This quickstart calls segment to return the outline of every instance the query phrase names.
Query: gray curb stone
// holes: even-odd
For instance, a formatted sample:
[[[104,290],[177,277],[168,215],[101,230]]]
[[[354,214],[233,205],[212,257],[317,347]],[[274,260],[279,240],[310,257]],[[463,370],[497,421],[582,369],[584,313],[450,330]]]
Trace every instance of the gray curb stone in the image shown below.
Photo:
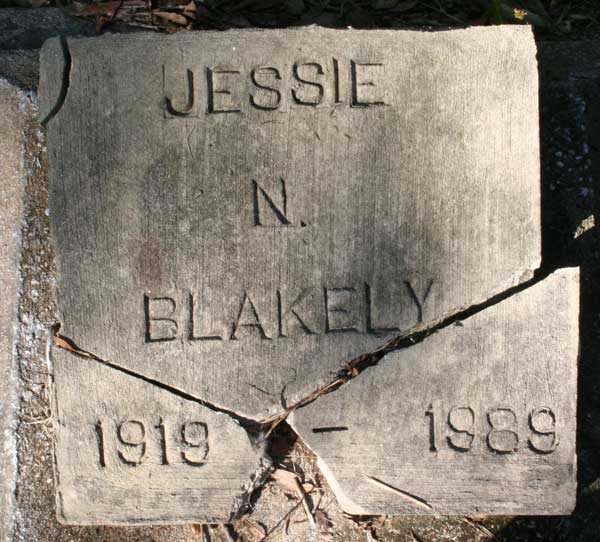
[[[0,79],[0,263],[0,360],[0,541],[8,540],[10,535],[14,487],[16,471],[15,428],[15,416],[17,389],[15,348],[17,328],[17,307],[20,284],[19,265],[20,230],[23,205],[24,180],[23,155],[24,137],[23,133],[24,115],[21,110],[21,93],[15,88]]]

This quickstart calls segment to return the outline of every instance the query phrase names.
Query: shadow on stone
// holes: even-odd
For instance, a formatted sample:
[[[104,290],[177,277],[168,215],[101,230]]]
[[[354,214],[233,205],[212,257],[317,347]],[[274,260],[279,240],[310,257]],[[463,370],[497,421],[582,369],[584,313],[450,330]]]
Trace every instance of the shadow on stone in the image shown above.
[[[600,241],[593,217],[598,217],[598,182],[600,170],[600,148],[597,143],[600,132],[600,107],[596,97],[600,88],[600,55],[597,42],[538,42],[538,58],[540,69],[542,196],[542,234],[543,238],[542,265],[548,271],[567,265],[580,265],[580,350],[578,396],[578,503],[573,515],[565,517],[523,517],[512,520],[496,534],[498,540],[513,542],[538,539],[548,541],[597,541],[600,522],[597,512],[600,501],[600,490],[597,481],[600,477],[600,366],[597,359],[600,348],[600,285],[597,280],[600,269]]]

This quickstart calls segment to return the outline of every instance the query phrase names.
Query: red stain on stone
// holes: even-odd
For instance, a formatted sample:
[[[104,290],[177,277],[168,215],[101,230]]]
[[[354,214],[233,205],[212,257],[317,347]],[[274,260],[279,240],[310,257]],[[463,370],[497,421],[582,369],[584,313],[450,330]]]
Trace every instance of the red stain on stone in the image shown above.
[[[130,271],[141,287],[148,288],[157,285],[161,279],[161,266],[159,245],[158,240],[133,240],[129,241],[128,245],[129,265]]]

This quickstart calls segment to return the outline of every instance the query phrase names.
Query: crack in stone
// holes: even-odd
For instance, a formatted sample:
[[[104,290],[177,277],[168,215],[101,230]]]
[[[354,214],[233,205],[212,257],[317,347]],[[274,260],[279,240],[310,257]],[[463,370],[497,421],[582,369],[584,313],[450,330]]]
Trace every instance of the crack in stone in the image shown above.
[[[59,41],[61,50],[62,51],[64,63],[62,77],[62,84],[60,92],[54,105],[44,118],[40,122],[40,124],[45,127],[50,120],[55,117],[65,103],[70,85],[70,81],[72,64],[72,59],[67,39],[66,37],[61,36]]]
[[[253,495],[256,490],[262,487],[266,479],[273,467],[273,461],[269,456],[267,452],[267,443],[264,439],[260,445],[260,454],[257,468],[254,474],[251,478],[248,483],[243,486],[241,494],[235,498],[231,514],[229,518],[228,522],[232,522],[242,517],[250,508]]]
[[[187,400],[200,404],[214,411],[226,414],[234,419],[248,432],[253,445],[261,445],[270,435],[274,429],[294,411],[315,401],[320,397],[333,392],[360,375],[367,369],[376,365],[390,352],[410,347],[421,342],[434,333],[452,325],[459,325],[460,321],[489,308],[524,290],[529,288],[545,279],[553,271],[542,266],[532,273],[532,277],[492,295],[482,302],[473,304],[464,309],[458,309],[435,320],[417,325],[408,331],[393,338],[374,351],[362,354],[344,365],[330,382],[306,395],[287,407],[283,401],[284,411],[262,420],[257,420],[245,417],[234,411],[207,401],[169,384],[142,374],[100,357],[79,347],[73,340],[59,333],[60,323],[52,328],[52,341],[55,346],[66,350],[79,357],[95,361],[128,375],[142,380]]]
[[[315,401],[320,397],[333,392],[358,376],[367,369],[378,364],[387,354],[393,351],[408,348],[421,342],[434,333],[452,325],[459,325],[461,320],[464,320],[499,303],[514,295],[527,289],[542,281],[552,273],[553,269],[547,269],[542,266],[533,272],[531,277],[490,296],[485,300],[471,305],[466,308],[458,309],[439,318],[425,323],[419,324],[408,331],[393,338],[379,348],[369,353],[364,354],[345,364],[332,381],[308,394],[289,407],[284,412],[271,416],[260,423],[270,425],[267,437],[274,428],[296,410]]]
[[[201,405],[213,411],[226,414],[235,420],[248,432],[252,442],[255,446],[261,443],[263,439],[261,437],[263,424],[249,418],[244,417],[233,411],[218,406],[193,395],[187,392],[163,382],[126,368],[116,363],[103,359],[96,355],[81,348],[71,339],[59,333],[60,328],[60,324],[56,324],[51,331],[52,344],[57,347],[67,351],[78,357],[94,361],[127,375],[138,379],[184,399]]]
[[[257,466],[247,483],[241,487],[239,495],[234,497],[228,521],[233,521],[241,517],[250,508],[252,496],[256,490],[262,486],[272,469],[273,461],[267,452],[267,441],[264,430],[258,422],[243,417],[232,411],[217,406],[192,395],[184,391],[136,372],[104,359],[79,347],[70,339],[59,333],[60,324],[56,324],[49,335],[49,348],[51,344],[68,352],[77,357],[100,363],[110,368],[159,388],[186,400],[199,404],[213,411],[224,414],[232,418],[241,428],[245,430],[252,447],[257,455]],[[59,500],[63,496],[59,493]]]
[[[127,375],[141,380],[184,399],[197,403],[216,412],[224,413],[234,419],[247,433],[253,447],[259,455],[258,466],[254,474],[234,500],[230,521],[234,521],[243,516],[250,506],[255,492],[264,486],[265,481],[274,464],[267,450],[271,434],[278,425],[285,422],[289,415],[299,408],[315,401],[322,396],[334,392],[348,382],[356,378],[366,370],[376,365],[390,352],[401,349],[408,348],[421,342],[431,335],[452,325],[460,325],[460,322],[499,303],[539,283],[552,273],[553,269],[547,269],[542,266],[534,272],[530,278],[489,297],[483,302],[471,305],[465,309],[459,309],[434,321],[420,325],[403,334],[397,336],[375,351],[361,355],[348,363],[341,369],[331,382],[315,390],[289,406],[282,412],[269,418],[258,421],[244,417],[233,411],[216,405],[168,384],[121,366],[82,349],[72,340],[59,333],[60,324],[55,325],[50,338],[54,346],[68,351],[81,358],[97,362]],[[369,481],[389,491],[393,491],[423,508],[432,511],[431,505],[418,497],[394,487],[371,476],[365,476]],[[344,431],[346,427],[323,427],[320,431]],[[292,429],[297,439],[304,440]]]
[[[430,511],[433,511],[433,507],[424,499],[405,491],[395,487],[379,479],[368,475],[363,476],[370,482],[375,485],[388,491],[390,491],[400,496],[414,504],[422,508],[424,508]]]

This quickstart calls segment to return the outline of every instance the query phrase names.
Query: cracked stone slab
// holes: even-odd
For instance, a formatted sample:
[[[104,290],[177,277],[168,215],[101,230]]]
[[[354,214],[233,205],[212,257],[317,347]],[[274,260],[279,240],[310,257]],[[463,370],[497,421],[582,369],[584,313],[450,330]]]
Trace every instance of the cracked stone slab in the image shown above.
[[[423,322],[432,322],[528,278],[540,262],[540,211],[537,66],[532,31],[520,26],[438,32],[326,30],[312,29],[186,33],[175,36],[137,35],[48,41],[41,54],[41,118],[47,118],[50,168],[50,210],[58,269],[58,299],[62,333],[88,352],[252,419],[265,419],[331,379],[343,364]]]
[[[376,365],[335,392],[295,412],[290,419],[294,429],[319,458],[319,465],[345,511],[352,514],[507,514],[568,514],[574,509],[576,492],[576,420],[579,296],[579,270],[574,268],[557,271],[546,279],[457,324],[441,330],[415,346],[388,354]]]
[[[246,431],[231,417],[180,397],[142,380],[55,347],[53,351],[54,379],[55,476],[57,491],[57,514],[59,521],[70,524],[212,523],[229,521],[246,503],[250,489],[262,480],[267,464],[260,449],[254,448]]]
[[[17,305],[20,285],[19,268],[20,259],[19,254],[25,172],[23,166],[24,126],[24,114],[21,110],[22,98],[17,89],[0,79],[0,209],[0,288],[2,295],[0,302],[0,540],[8,540],[11,528],[12,508],[16,467],[16,454],[14,442],[15,401],[16,397],[16,361],[15,348],[17,329]]]

